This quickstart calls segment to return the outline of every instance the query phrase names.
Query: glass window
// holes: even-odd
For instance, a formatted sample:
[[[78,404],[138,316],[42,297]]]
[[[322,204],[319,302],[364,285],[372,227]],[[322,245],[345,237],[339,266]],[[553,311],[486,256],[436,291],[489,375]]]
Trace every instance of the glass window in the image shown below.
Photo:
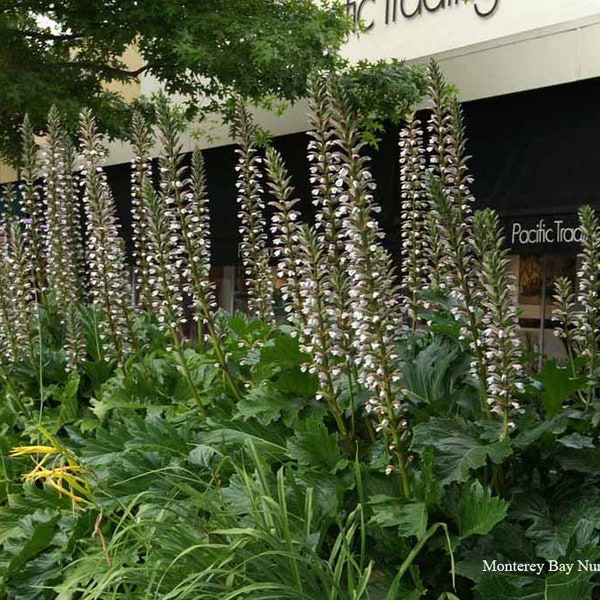
[[[562,342],[553,335],[554,324],[552,320],[554,283],[558,277],[565,276],[569,278],[574,282],[576,277],[577,255],[573,254],[524,254],[511,256],[510,268],[516,279],[519,311],[519,320],[522,330],[523,340],[527,349],[558,358],[566,357]]]

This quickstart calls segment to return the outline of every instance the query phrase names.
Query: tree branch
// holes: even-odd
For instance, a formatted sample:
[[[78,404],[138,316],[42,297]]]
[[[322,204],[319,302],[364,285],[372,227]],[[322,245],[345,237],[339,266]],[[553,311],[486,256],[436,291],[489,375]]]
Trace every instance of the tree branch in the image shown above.
[[[103,73],[110,74],[116,77],[129,78],[136,78],[150,68],[150,64],[146,64],[139,68],[134,70],[121,69],[117,67],[113,67],[106,64],[102,64],[91,61],[66,61],[64,62],[44,62],[31,67],[31,70],[58,69],[87,69],[97,73]]]
[[[46,32],[34,30],[16,30],[16,32],[22,34],[23,36],[32,38],[40,40],[57,41],[73,41],[83,39],[84,36],[80,34],[54,34]]]

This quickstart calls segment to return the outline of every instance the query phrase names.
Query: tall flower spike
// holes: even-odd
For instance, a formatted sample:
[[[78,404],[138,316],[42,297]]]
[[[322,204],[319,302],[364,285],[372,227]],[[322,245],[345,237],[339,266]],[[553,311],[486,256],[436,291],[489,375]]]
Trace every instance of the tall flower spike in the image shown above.
[[[44,244],[45,228],[44,213],[45,209],[41,193],[39,180],[41,176],[39,150],[29,118],[26,115],[21,128],[21,181],[19,185],[21,210],[24,217],[24,243],[30,256],[34,271],[36,296],[40,297],[46,285],[44,265]]]
[[[431,175],[427,176],[427,192],[432,202],[432,214],[437,224],[444,263],[443,274],[443,285],[452,302],[451,312],[456,319],[463,322],[460,332],[460,338],[467,341],[474,355],[471,368],[479,380],[482,400],[482,408],[486,410],[485,398],[487,398],[486,385],[487,375],[482,345],[479,315],[481,311],[480,300],[480,291],[477,280],[473,275],[473,236],[471,222],[463,220],[463,212],[455,207],[453,196],[442,186],[440,179]]]
[[[396,458],[406,496],[410,495],[409,483],[404,455],[403,441],[406,433],[402,415],[403,403],[402,392],[399,388],[400,370],[397,346],[403,331],[402,316],[391,258],[380,243],[383,234],[374,216],[378,209],[373,197],[374,182],[368,168],[368,158],[361,154],[364,144],[336,80],[330,80],[328,93],[331,105],[332,123],[336,137],[336,159],[340,165],[340,186],[343,190],[339,212],[342,216],[350,289],[352,319],[359,380],[372,395],[367,402],[367,410],[375,415],[379,422],[378,429],[384,433],[390,450]]]
[[[466,155],[466,143],[464,119],[462,109],[456,95],[451,95],[448,100],[449,110],[449,115],[447,138],[448,152],[445,183],[446,188],[453,196],[456,209],[467,224],[472,220],[472,205],[474,201],[470,189],[473,179],[469,171],[467,164],[470,157]]]
[[[80,142],[81,148],[83,201],[87,222],[87,250],[86,254],[89,267],[89,284],[91,299],[102,317],[99,325],[107,360],[114,357],[120,364],[126,359],[134,344],[134,334],[131,295],[123,241],[119,236],[115,203],[102,166],[102,161],[105,155],[105,149],[94,118],[90,110],[83,110],[80,116]]]
[[[319,240],[333,263],[339,264],[340,258],[343,262],[344,248],[344,241],[342,237],[341,221],[336,214],[340,203],[341,190],[337,184],[340,166],[334,151],[334,133],[331,123],[331,114],[326,82],[322,76],[314,75],[309,83],[308,96],[310,131],[306,132],[309,138],[307,157],[310,164],[310,181],[312,185],[312,192],[313,204],[317,208],[316,225]]]
[[[449,122],[451,118],[451,108],[450,103],[451,93],[441,69],[433,58],[428,65],[427,86],[427,91],[431,101],[431,113],[428,124],[429,142],[427,149],[430,156],[430,170],[444,182],[448,184],[448,170],[451,160],[448,154]]]
[[[132,116],[131,139],[134,155],[132,162],[131,182],[132,216],[134,269],[137,305],[144,309],[150,309],[152,305],[150,278],[149,250],[147,246],[148,215],[142,191],[147,181],[152,181],[152,165],[150,154],[154,139],[151,127],[146,122],[142,114],[137,112]]]
[[[166,96],[162,95],[158,98],[157,109],[157,120],[158,140],[163,149],[159,158],[160,185],[159,198],[169,222],[170,233],[169,242],[171,261],[170,269],[171,287],[179,290],[177,295],[172,298],[181,305],[179,322],[182,326],[187,320],[185,313],[185,293],[189,294],[191,282],[189,278],[190,253],[193,249],[186,224],[187,214],[186,204],[189,192],[189,169],[182,161],[182,145],[180,136],[183,126],[180,113],[170,105]]]
[[[182,144],[180,139],[183,128],[183,123],[177,110],[168,104],[167,98],[161,97],[157,109],[157,121],[160,140],[163,146],[163,154],[159,160],[161,175],[161,200],[170,219],[172,258],[180,270],[182,291],[192,299],[194,307],[194,318],[210,329],[209,336],[214,337],[214,325],[217,306],[213,285],[210,280],[210,225],[203,158],[200,150],[195,150],[192,156],[191,177],[188,168],[182,163]]]
[[[19,328],[16,320],[18,316],[15,304],[14,283],[12,279],[13,275],[11,267],[11,256],[9,238],[10,223],[7,214],[2,211],[0,215],[0,351],[3,357],[3,362],[11,363],[17,360],[20,355],[21,349],[19,337]]]
[[[294,334],[304,331],[306,324],[306,318],[302,310],[301,282],[303,277],[300,266],[299,232],[300,224],[300,213],[295,208],[299,200],[292,197],[291,179],[287,172],[281,155],[270,146],[266,152],[267,185],[274,199],[270,204],[274,211],[271,220],[271,231],[273,235],[274,255],[277,260],[278,277],[283,281],[282,288],[282,296],[288,321],[295,326]]]
[[[586,360],[588,376],[594,374],[600,365],[600,227],[593,209],[588,206],[584,206],[579,209],[579,216],[581,227],[581,239],[582,251],[580,257],[581,265],[577,274],[578,281],[576,298],[580,306],[575,318],[576,324],[575,338],[579,353]]]
[[[472,225],[473,219],[471,204],[473,200],[469,187],[472,180],[467,167],[468,158],[465,154],[466,143],[461,109],[455,96],[451,92],[437,64],[432,60],[429,69],[429,91],[432,101],[432,112],[428,128],[430,133],[431,168],[426,179],[427,193],[431,201],[433,219],[437,222],[441,252],[440,262],[435,265],[430,264],[430,276],[434,274],[431,268],[436,270],[435,277],[442,277],[441,287],[453,302],[452,312],[456,319],[462,319],[465,323],[460,332],[461,338],[467,340],[475,357],[471,366],[480,383],[482,408],[486,409],[486,370],[478,320],[479,306],[478,286],[472,270],[473,250]]]
[[[45,146],[42,153],[42,168],[46,205],[46,216],[47,232],[45,238],[45,251],[46,269],[49,287],[54,293],[61,322],[65,330],[65,348],[67,368],[72,370],[84,356],[85,347],[79,311],[79,285],[77,269],[77,257],[73,255],[73,245],[71,235],[71,214],[65,198],[71,193],[73,182],[66,147],[65,135],[58,110],[52,106],[48,116],[48,129]]]
[[[565,345],[568,354],[573,360],[576,349],[576,320],[575,299],[572,282],[566,277],[559,277],[555,280],[553,297],[554,303],[553,314],[552,318],[558,324],[554,330],[554,335],[562,339]]]
[[[69,247],[68,251],[74,262],[75,281],[77,286],[76,292],[80,300],[84,300],[86,293],[86,269],[82,223],[82,216],[78,190],[78,182],[73,175],[67,177],[63,199]],[[68,136],[65,140],[65,163],[68,174],[73,174],[78,167],[76,151]]]
[[[6,288],[10,295],[14,311],[13,325],[16,339],[22,352],[26,352],[31,364],[34,364],[35,350],[32,335],[36,314],[36,296],[34,270],[34,264],[26,242],[24,227],[22,221],[14,217],[8,222],[8,259],[6,267],[9,280]]]
[[[146,180],[141,192],[144,196],[144,202],[147,210],[148,220],[148,242],[147,246],[150,258],[149,265],[149,280],[152,290],[152,308],[158,315],[159,326],[162,331],[179,331],[183,314],[183,300],[178,278],[173,282],[174,259],[171,246],[170,217],[164,212],[164,207],[150,181]]]
[[[326,308],[331,294],[331,286],[323,254],[314,231],[306,225],[302,225],[297,228],[300,278],[299,282],[304,326],[299,332],[301,350],[313,356],[308,370],[317,375],[319,382],[318,398],[324,398],[342,436],[348,438],[348,433],[338,401],[338,393],[334,380],[340,374],[336,372],[335,359],[329,351],[329,333],[332,325]]]
[[[332,353],[342,358],[341,366],[346,373],[355,377],[355,352],[352,341],[353,335],[351,323],[349,280],[347,276],[344,233],[340,211],[341,186],[339,156],[334,153],[335,135],[332,123],[331,107],[325,78],[315,74],[309,83],[308,97],[310,129],[309,131],[308,158],[310,165],[313,204],[317,209],[315,219],[318,241],[323,250],[323,256],[330,274],[331,292],[327,307],[332,325],[330,333]]]
[[[199,148],[192,152],[190,186],[187,209],[183,223],[183,231],[187,232],[185,236],[189,247],[188,255],[189,265],[188,279],[192,281],[192,286],[189,291],[194,301],[196,319],[209,328],[213,328],[218,307],[213,283],[210,278],[211,262],[209,198],[207,193],[206,176],[203,156]]]
[[[404,292],[404,303],[415,329],[420,303],[418,293],[427,286],[427,260],[425,242],[425,220],[429,205],[425,195],[425,184],[424,180],[425,164],[423,145],[423,132],[419,121],[414,114],[407,126],[400,133],[400,166],[402,223],[401,230],[402,287]]]
[[[265,208],[261,183],[262,175],[260,167],[262,160],[258,155],[255,126],[246,108],[241,106],[238,112],[237,120],[234,130],[240,147],[236,149],[238,160],[236,168],[238,173],[237,188],[237,200],[239,207],[238,217],[240,222],[239,230],[242,237],[240,247],[248,291],[248,308],[251,315],[262,319],[271,325],[275,322],[273,301],[274,289],[273,277],[269,263],[268,242],[264,212]]]
[[[479,274],[481,279],[483,313],[480,318],[483,328],[481,334],[487,377],[487,401],[491,413],[499,415],[503,422],[501,439],[506,439],[514,425],[512,418],[522,410],[515,396],[524,390],[522,358],[522,346],[519,337],[518,317],[515,302],[516,292],[514,278],[507,272],[509,263],[497,214],[492,208],[477,212],[474,221],[474,238],[478,247]]]

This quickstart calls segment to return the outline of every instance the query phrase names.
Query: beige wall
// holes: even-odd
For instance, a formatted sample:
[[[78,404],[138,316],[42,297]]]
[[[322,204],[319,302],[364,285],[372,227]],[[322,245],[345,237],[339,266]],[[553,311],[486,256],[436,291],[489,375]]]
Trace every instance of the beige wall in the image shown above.
[[[138,97],[141,93],[141,79],[139,76],[134,82],[128,83],[120,83],[114,82],[105,86],[108,90],[113,91],[121,95],[125,100],[130,101]],[[142,58],[135,47],[129,47],[124,53],[122,58],[128,69],[134,71],[140,68],[143,64]]]
[[[12,168],[0,162],[0,184],[16,181],[17,178],[16,173]]]

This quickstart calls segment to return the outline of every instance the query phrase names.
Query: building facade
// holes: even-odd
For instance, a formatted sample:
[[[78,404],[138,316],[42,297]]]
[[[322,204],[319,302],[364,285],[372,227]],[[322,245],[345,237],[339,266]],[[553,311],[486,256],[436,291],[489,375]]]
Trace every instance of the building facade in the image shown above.
[[[587,203],[600,210],[600,96],[600,0],[346,0],[349,13],[362,22],[364,33],[349,40],[342,52],[350,61],[396,58],[419,64],[435,57],[450,82],[457,87],[464,111],[477,206],[493,206],[502,218],[511,255],[511,267],[517,277],[522,329],[531,346],[550,352],[559,351],[549,331],[553,280],[563,274],[574,276],[577,265],[578,240],[577,209]],[[204,149],[211,202],[213,259],[222,307],[233,310],[244,298],[239,266],[235,195],[234,148],[225,129],[216,127],[199,144]],[[310,208],[306,154],[306,106],[300,103],[278,117],[257,111],[257,120],[274,133],[276,145],[285,157],[307,212]],[[374,156],[373,165],[391,252],[398,248],[399,208],[398,131],[390,126]],[[118,200],[126,238],[129,233],[129,160],[132,152],[126,143],[111,144],[108,174]],[[143,76],[138,91],[146,95],[158,90],[157,81]],[[185,141],[190,150],[199,140],[190,138]]]

